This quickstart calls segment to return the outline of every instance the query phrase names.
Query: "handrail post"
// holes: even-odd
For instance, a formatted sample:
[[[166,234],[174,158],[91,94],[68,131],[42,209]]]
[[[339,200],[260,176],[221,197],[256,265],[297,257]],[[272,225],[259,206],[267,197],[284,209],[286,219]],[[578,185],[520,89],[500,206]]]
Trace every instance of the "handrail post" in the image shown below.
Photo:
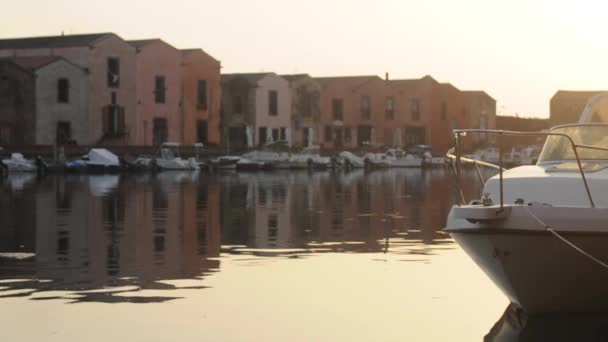
[[[503,135],[501,131],[498,134],[499,161],[499,172],[500,200],[500,210],[503,210],[504,206],[503,184],[503,138],[502,140]]]
[[[464,200],[462,191],[461,174],[461,156],[460,137],[460,133],[456,132],[454,136],[455,136],[456,163],[456,170],[457,186],[459,199],[458,204],[459,202],[459,206],[464,204]]]

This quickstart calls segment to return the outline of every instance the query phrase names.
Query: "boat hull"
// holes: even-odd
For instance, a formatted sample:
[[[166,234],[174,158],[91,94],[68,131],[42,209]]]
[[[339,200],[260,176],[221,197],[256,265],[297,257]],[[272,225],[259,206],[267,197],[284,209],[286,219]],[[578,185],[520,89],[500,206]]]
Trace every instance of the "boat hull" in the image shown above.
[[[573,247],[542,227],[531,227],[530,217],[518,216],[525,209],[521,208],[502,220],[488,221],[484,223],[464,221],[450,214],[447,231],[475,262],[516,306],[531,314],[574,312],[608,312],[608,269]],[[590,225],[593,229],[584,230],[579,227],[568,227],[567,224],[556,229],[560,235],[596,259],[604,261],[608,261],[608,233]],[[595,210],[595,221],[604,214]],[[558,208],[543,208],[545,215],[549,210],[561,210]]]

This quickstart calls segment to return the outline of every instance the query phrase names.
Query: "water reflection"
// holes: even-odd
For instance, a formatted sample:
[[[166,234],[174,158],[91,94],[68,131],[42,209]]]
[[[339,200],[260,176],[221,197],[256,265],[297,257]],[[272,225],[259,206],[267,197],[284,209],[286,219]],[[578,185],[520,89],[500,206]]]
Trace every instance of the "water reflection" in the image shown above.
[[[505,311],[503,315],[484,338],[484,341],[491,342],[535,342],[550,341],[554,342],[565,341],[594,342],[608,341],[608,314],[569,314],[538,316],[528,316],[513,306],[509,306]]]
[[[144,290],[196,289],[205,287],[201,280],[220,269],[220,252],[232,254],[297,258],[327,252],[384,252],[399,256],[404,261],[424,261],[423,257],[453,246],[449,237],[440,231],[455,194],[449,171],[439,170],[427,171],[413,169],[342,173],[320,172],[225,173],[217,175],[171,172],[154,175],[121,176],[117,175],[48,177],[42,179],[12,176],[1,182],[0,199],[0,297],[26,297],[37,300],[62,299],[72,302],[93,301],[111,303],[126,302],[141,303],[160,302],[178,298],[169,291],[163,296],[149,296]],[[177,286],[171,280],[200,280],[194,286]]]

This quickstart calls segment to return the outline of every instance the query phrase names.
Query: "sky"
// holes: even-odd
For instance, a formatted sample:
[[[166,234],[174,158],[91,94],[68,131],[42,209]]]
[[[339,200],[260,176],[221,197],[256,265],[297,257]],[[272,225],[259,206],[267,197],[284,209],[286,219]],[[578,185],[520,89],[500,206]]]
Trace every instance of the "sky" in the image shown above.
[[[202,48],[222,62],[222,72],[247,72],[270,71],[278,73],[307,73],[313,76],[376,75],[383,77],[387,71],[391,79],[416,78],[430,75],[441,82],[448,82],[463,90],[484,90],[497,100],[497,114],[531,117],[548,117],[550,97],[558,90],[608,90],[607,4],[600,1],[465,0],[451,1],[418,0],[218,0],[214,1],[200,0],[147,1],[133,0],[4,0],[0,14],[0,38],[107,32],[113,32],[126,39],[160,38],[179,48]]]

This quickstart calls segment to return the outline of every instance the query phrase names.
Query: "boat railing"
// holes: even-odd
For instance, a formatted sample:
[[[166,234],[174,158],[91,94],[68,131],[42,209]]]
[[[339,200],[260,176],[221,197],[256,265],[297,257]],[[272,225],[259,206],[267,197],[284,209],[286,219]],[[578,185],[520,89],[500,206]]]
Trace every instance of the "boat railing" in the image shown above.
[[[462,172],[461,167],[462,163],[468,163],[474,165],[479,180],[484,186],[485,180],[478,166],[487,167],[497,169],[499,173],[500,209],[504,209],[504,187],[503,172],[505,171],[503,154],[503,136],[542,136],[546,137],[553,136],[558,136],[567,139],[575,157],[584,188],[586,192],[590,207],[594,208],[595,204],[587,181],[582,163],[578,153],[578,149],[588,149],[608,152],[608,148],[581,144],[577,144],[567,133],[553,132],[528,132],[486,129],[455,129],[453,132],[455,140],[455,147],[449,150],[446,156],[452,163],[456,175],[459,198],[459,205],[466,204],[464,193],[462,187]],[[468,158],[462,156],[462,138],[469,133],[475,134],[482,133],[496,134],[497,138],[498,152],[499,156],[498,161],[498,165],[486,162]]]

